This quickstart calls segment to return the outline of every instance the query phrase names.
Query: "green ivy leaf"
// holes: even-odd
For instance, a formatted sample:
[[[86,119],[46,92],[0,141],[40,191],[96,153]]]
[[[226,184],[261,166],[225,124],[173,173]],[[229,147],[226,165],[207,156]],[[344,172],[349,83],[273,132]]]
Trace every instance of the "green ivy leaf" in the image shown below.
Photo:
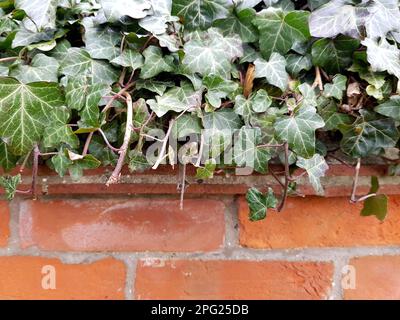
[[[12,68],[9,75],[19,80],[20,82],[25,83],[38,82],[42,81],[49,82],[58,82],[58,76],[59,64],[55,58],[49,57],[43,54],[38,54],[34,56],[30,65],[23,64],[19,64],[14,68]]]
[[[173,60],[174,60],[172,56],[167,56],[163,57],[162,52],[160,48],[154,46],[150,46],[142,53],[145,58],[145,63],[141,69],[140,78],[143,79],[149,79],[154,77],[162,72],[170,72],[174,70],[174,65]]]
[[[380,221],[384,221],[387,215],[388,207],[388,197],[383,194],[367,198],[364,202],[363,208],[361,212],[361,216],[370,216],[375,215]],[[371,179],[371,187],[370,194],[378,193],[379,188],[379,182],[377,177],[373,176]]]
[[[15,167],[18,160],[18,157],[17,157],[11,153],[7,146],[4,142],[0,141],[0,167],[4,169],[7,173]]]
[[[314,154],[313,158],[307,159],[300,157],[299,156],[296,165],[306,171],[308,175],[311,184],[318,195],[323,195],[324,191],[320,181],[321,177],[325,176],[325,172],[329,169],[329,167],[324,158],[324,157],[319,154]]]
[[[247,201],[250,209],[250,213],[249,218],[252,221],[259,221],[265,219],[267,214],[267,210],[271,208],[275,208],[277,206],[278,202],[271,188],[269,188],[268,193],[264,194],[255,188],[251,188],[248,192],[246,196]]]
[[[112,22],[116,22],[120,20],[125,16],[127,16],[136,19],[144,18],[147,14],[147,10],[151,9],[151,2],[147,0],[100,0],[100,3],[103,9],[104,14],[107,19]]]
[[[332,84],[325,84],[324,89],[324,95],[327,97],[333,97],[339,100],[343,99],[343,94],[346,89],[347,77],[340,74],[337,75],[336,74],[332,81]]]
[[[255,67],[255,78],[266,78],[267,82],[279,88],[283,91],[287,88],[289,79],[289,77],[286,71],[286,61],[284,57],[279,54],[274,52],[270,57],[269,61],[265,61],[264,59],[260,58],[256,59],[254,63]]]
[[[212,159],[207,159],[203,167],[197,168],[196,175],[196,179],[203,180],[211,179],[214,177],[214,173],[216,169],[216,162]]]
[[[390,97],[390,100],[377,106],[374,110],[378,113],[386,116],[392,118],[397,121],[400,121],[400,96],[397,95],[395,96]]]
[[[221,99],[224,99],[237,90],[239,86],[236,82],[222,78],[221,76],[215,75],[208,75],[203,78],[203,83],[207,89],[206,100],[215,108],[219,108],[221,105]]]
[[[54,29],[56,25],[56,11],[58,3],[58,0],[15,0],[15,7],[18,9],[24,10],[27,16],[23,21],[24,25],[26,29],[34,32],[41,31],[45,29]]]
[[[180,139],[188,136],[194,134],[201,134],[202,128],[201,121],[196,115],[190,114],[184,114],[175,121],[172,131],[172,137],[175,139]]]
[[[142,55],[138,52],[134,50],[130,49],[125,49],[122,54],[111,60],[111,63],[121,66],[125,67],[129,67],[133,69],[134,70],[136,70],[140,68],[144,65],[144,59]]]
[[[0,186],[4,188],[6,195],[7,200],[12,201],[15,196],[17,189],[18,185],[22,182],[21,175],[18,175],[14,176],[0,176]]]

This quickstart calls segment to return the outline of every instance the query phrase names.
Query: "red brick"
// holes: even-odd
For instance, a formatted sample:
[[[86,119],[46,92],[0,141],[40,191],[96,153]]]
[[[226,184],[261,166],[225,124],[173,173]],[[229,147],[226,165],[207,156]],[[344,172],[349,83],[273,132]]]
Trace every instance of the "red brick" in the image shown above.
[[[239,204],[240,228],[240,242],[242,246],[254,248],[293,248],[316,247],[332,247],[394,245],[400,245],[400,196],[390,196],[389,211],[387,219],[382,223],[374,217],[360,217],[361,205],[350,205],[348,198],[325,198],[313,197],[288,199],[286,208],[281,214],[271,210],[265,220],[258,222],[250,222],[248,218],[248,205],[243,197]]]
[[[136,276],[135,293],[137,299],[239,299],[326,299],[331,289],[332,265],[328,263],[298,262],[226,261],[163,261],[147,260],[139,263]]]
[[[37,257],[0,257],[0,299],[111,299],[124,299],[125,277],[125,266],[123,262],[112,259],[103,260],[89,264],[70,265],[61,263],[58,259],[49,259]],[[42,282],[47,273],[45,266],[50,266],[54,267],[55,273],[55,289],[43,289]]]
[[[344,295],[345,299],[379,300],[386,299],[400,300],[400,256],[372,256],[366,257],[352,259],[349,264],[355,267],[355,289],[350,289],[344,290]]]
[[[6,246],[8,241],[9,235],[9,221],[10,217],[9,210],[8,202],[4,201],[0,201],[0,246]]]
[[[225,232],[224,217],[225,205],[220,201],[200,199],[186,199],[183,212],[179,207],[179,201],[164,199],[142,199],[129,200],[115,200],[97,199],[79,200],[27,201],[21,204],[20,221],[20,235],[22,247],[36,246],[43,250],[70,251],[157,251],[164,252],[173,251],[195,252],[216,250],[222,246]]]

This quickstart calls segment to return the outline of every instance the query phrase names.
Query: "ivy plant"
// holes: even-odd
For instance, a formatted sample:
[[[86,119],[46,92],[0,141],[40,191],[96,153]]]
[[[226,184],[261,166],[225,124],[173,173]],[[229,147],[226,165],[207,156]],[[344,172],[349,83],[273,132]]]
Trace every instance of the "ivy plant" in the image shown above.
[[[363,215],[375,215],[382,220],[387,214],[387,196],[378,194],[379,183],[373,177],[371,192],[362,198],[356,196],[361,159],[379,157],[388,163],[393,174],[398,174],[400,102],[400,3],[396,0],[334,0],[328,1],[242,0],[0,0],[0,165],[2,172],[0,182],[10,200],[18,193],[36,194],[37,167],[41,164],[47,165],[61,176],[67,175],[78,181],[87,169],[109,166],[114,168],[106,185],[118,184],[123,166],[127,165],[132,172],[158,168],[162,164],[180,165],[183,173],[179,181],[182,197],[186,188],[186,165],[196,166],[198,180],[210,179],[222,172],[270,173],[283,188],[279,200],[268,184],[262,191],[253,186],[247,195],[251,221],[266,218],[267,209],[281,211],[288,196],[297,194],[296,181],[307,178],[317,194],[323,195],[323,178],[329,167],[328,157],[355,167],[354,184],[351,202],[364,202]],[[21,176],[9,174],[16,167],[32,166],[32,187],[28,190],[20,190]],[[283,174],[272,171],[270,163],[282,164]]]

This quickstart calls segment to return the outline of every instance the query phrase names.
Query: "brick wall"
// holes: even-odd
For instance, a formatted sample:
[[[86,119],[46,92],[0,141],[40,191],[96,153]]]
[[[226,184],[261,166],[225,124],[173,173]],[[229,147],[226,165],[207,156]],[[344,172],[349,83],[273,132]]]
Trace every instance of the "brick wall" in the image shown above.
[[[177,195],[125,195],[119,194],[75,195],[70,184],[71,194],[44,196],[37,201],[19,198],[10,203],[0,200],[0,299],[82,299],[315,299],[400,298],[400,196],[391,195],[389,217],[383,224],[373,217],[363,218],[359,216],[359,207],[350,205],[346,197],[323,198],[313,197],[289,199],[285,212],[280,213],[270,212],[267,220],[255,223],[247,221],[248,209],[242,195],[228,194],[220,195],[188,194],[183,212],[179,210]]]

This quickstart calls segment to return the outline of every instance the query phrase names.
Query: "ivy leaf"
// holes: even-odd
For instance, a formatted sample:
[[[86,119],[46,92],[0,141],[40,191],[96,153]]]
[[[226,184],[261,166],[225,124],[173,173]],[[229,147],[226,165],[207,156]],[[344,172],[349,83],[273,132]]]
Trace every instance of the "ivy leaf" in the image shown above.
[[[179,18],[171,16],[172,4],[172,0],[150,0],[152,8],[151,9],[151,13],[139,21],[139,25],[146,30],[150,32],[154,35],[159,35],[164,34],[167,28],[167,22],[177,21]]]
[[[217,75],[208,75],[203,78],[203,84],[206,86],[207,90],[206,98],[209,103],[215,108],[219,108],[221,105],[221,99],[227,98],[231,94],[238,89],[239,85],[235,82],[230,80],[227,80]]]
[[[308,27],[309,12],[303,11],[295,11],[287,13],[284,12],[280,9],[276,9],[271,7],[258,13],[254,23],[260,32],[260,49],[263,56],[268,60],[273,52],[277,52],[281,54],[286,54],[292,47],[295,42],[306,42],[310,37],[310,33]]]
[[[74,160],[72,165],[68,168],[70,176],[73,181],[79,181],[83,175],[84,170],[93,169],[94,169],[98,168],[101,164],[101,162],[92,155],[86,155],[86,156],[79,158],[81,159]]]
[[[275,208],[277,206],[278,202],[271,188],[270,187],[265,195],[256,188],[251,188],[248,192],[246,196],[247,201],[250,209],[250,213],[249,218],[252,221],[259,221],[265,219],[267,214],[267,210],[271,208]]]
[[[309,158],[313,156],[315,152],[315,130],[324,127],[324,121],[316,112],[314,108],[301,108],[292,116],[284,116],[278,119],[275,124],[275,131],[278,139],[283,142],[288,142],[291,149],[301,157]]]
[[[283,91],[287,88],[289,79],[289,77],[286,71],[286,61],[284,57],[279,54],[274,52],[268,61],[263,60],[265,59],[259,58],[254,62],[255,68],[255,78],[266,78],[267,82],[279,88]]]
[[[182,82],[180,87],[175,87],[170,89],[165,93],[161,96],[156,96],[156,99],[151,99],[147,101],[148,104],[152,110],[156,113],[158,117],[161,117],[170,111],[180,112],[185,111],[189,111],[197,108],[201,106],[202,94],[202,90],[198,91],[194,90],[192,85],[187,82]]]
[[[243,42],[254,42],[258,40],[258,30],[254,27],[253,22],[256,16],[256,10],[248,8],[243,10],[238,11],[234,10],[228,17],[224,19],[216,20],[213,24],[213,26],[217,27],[222,31],[225,36],[238,34]]]
[[[168,87],[172,87],[174,86],[174,82],[170,81],[159,81],[151,79],[147,80],[143,80],[139,79],[136,83],[136,87],[138,90],[143,89],[145,89],[158,94],[160,96],[164,94]]]
[[[325,176],[325,172],[329,169],[329,167],[324,158],[324,157],[319,154],[314,154],[313,158],[307,159],[300,157],[299,156],[296,165],[300,168],[304,169],[307,173],[311,184],[318,195],[323,195],[324,191],[320,181],[321,177]]]
[[[359,47],[359,41],[355,39],[350,38],[343,36],[339,36],[334,39],[322,39],[318,40],[313,44],[312,49],[312,58],[314,65],[324,68],[327,72],[332,74],[339,73],[345,68],[351,64],[353,52]]]
[[[27,84],[23,84],[12,78],[0,78],[0,137],[6,140],[11,151],[16,155],[23,155],[32,150],[34,144],[41,140],[45,127],[54,120],[54,112],[64,104],[63,98],[57,84],[40,82]]]
[[[324,95],[327,97],[333,97],[339,100],[343,99],[343,94],[346,89],[347,77],[340,74],[338,74],[333,78],[332,83],[333,84],[325,84],[324,89]]]
[[[198,73],[202,75],[215,74],[225,78],[229,77],[231,69],[231,62],[235,59],[241,57],[243,54],[243,49],[242,42],[239,36],[235,35],[231,36],[223,36],[219,30],[215,28],[211,28],[206,32],[201,33],[201,38],[188,41],[184,46],[185,56],[182,62],[191,72]]]
[[[69,159],[69,158],[66,154],[66,150],[62,149],[61,149],[58,154],[54,156],[51,158],[51,162],[53,166],[55,171],[59,174],[60,177],[64,177],[70,166],[73,165],[73,161]]]
[[[385,37],[389,31],[400,31],[400,19],[399,2],[396,0],[377,0],[370,3],[367,8],[369,13],[368,17],[365,21],[365,26],[367,33],[369,39],[377,39],[381,37]]]
[[[363,18],[367,16],[368,12],[365,8],[358,8],[352,5],[351,6],[351,1],[343,0],[332,0],[315,11],[311,14],[309,23],[311,35],[314,37],[325,38],[329,38],[337,36],[339,34],[343,34],[355,38],[361,37],[361,27],[363,20]]]
[[[94,22],[92,18],[85,18],[82,22],[85,29],[85,34],[84,39],[86,46],[85,48],[92,58],[97,59],[104,59],[111,60],[119,55],[120,50],[117,46],[121,39],[121,35],[113,30],[109,27],[101,27],[94,25]]]
[[[392,118],[397,121],[400,121],[400,96],[396,95],[398,96],[394,96],[390,97],[390,100],[377,106],[374,110],[378,113],[386,116]]]
[[[43,54],[38,54],[34,56],[30,65],[19,64],[14,68],[11,71],[9,75],[19,80],[20,82],[25,83],[45,81],[46,82],[58,82],[58,74],[59,64],[55,58],[49,57]]]
[[[367,51],[368,61],[371,65],[373,71],[377,72],[382,71],[386,71],[390,74],[395,75],[400,80],[400,51],[396,45],[390,44],[387,40],[383,38],[378,42],[368,38],[367,38],[361,43],[367,47]]]
[[[162,72],[170,72],[174,70],[173,56],[167,56],[163,57],[162,52],[160,48],[155,46],[150,46],[142,53],[145,58],[145,63],[141,69],[140,78],[143,79],[149,79],[157,75]]]
[[[0,167],[4,169],[6,171],[4,172],[9,172],[11,170],[15,167],[18,160],[18,157],[14,156],[10,151],[5,143],[0,140]]]
[[[106,84],[110,85],[118,80],[119,74],[113,67],[104,61],[92,59],[88,52],[83,49],[73,47],[68,50],[68,53],[62,62],[60,72],[65,75],[70,77],[85,76],[90,78],[93,84],[98,83]]]
[[[211,159],[207,159],[203,167],[197,168],[196,173],[196,179],[203,180],[211,179],[214,177],[214,173],[216,169],[216,164],[215,160]]]
[[[214,20],[224,18],[229,14],[227,1],[223,0],[174,0],[172,10],[173,15],[180,17],[183,22],[185,26],[188,30],[201,29],[205,29],[210,26]]]
[[[135,150],[132,150],[129,154],[129,168],[131,172],[142,172],[150,168],[151,168],[151,166],[144,155],[142,153]]]
[[[349,125],[353,123],[353,118],[349,115],[344,113],[340,113],[337,105],[335,101],[324,97],[320,97],[318,101],[318,112],[320,116],[321,116],[325,123],[324,130],[329,131],[333,130],[337,130],[342,125]]]
[[[151,5],[150,1],[144,0],[100,0],[100,3],[103,9],[104,14],[108,21],[115,22],[119,21],[122,17],[127,16],[136,19],[144,18],[147,14],[147,10],[151,9]]]
[[[255,112],[256,113],[261,113],[266,111],[272,105],[272,100],[264,89],[261,89],[256,92],[251,94],[247,100],[243,95],[237,95],[235,98],[235,102],[234,111],[238,114],[242,116],[247,124],[249,124]]]
[[[125,49],[122,54],[112,60],[111,59],[111,63],[121,66],[125,67],[129,67],[133,69],[134,70],[141,68],[144,64],[144,59],[142,55],[138,52],[132,49]]]
[[[309,71],[312,67],[313,66],[310,55],[305,55],[305,56],[294,54],[289,54],[286,58],[287,63],[286,68],[286,69],[292,76],[296,77],[303,71]]]
[[[58,0],[15,0],[15,7],[18,9],[24,10],[28,17],[24,18],[23,22],[26,29],[34,32],[41,31],[44,29],[54,29],[56,25],[56,9],[58,4]]]
[[[368,198],[364,201],[364,205],[361,212],[361,216],[370,216],[375,215],[380,221],[384,221],[387,215],[388,207],[388,198],[385,194],[376,195]],[[371,178],[371,189],[369,194],[373,194],[378,192],[379,188],[379,182],[377,177],[373,176]]]
[[[13,176],[0,176],[0,186],[4,188],[7,200],[12,201],[15,196],[17,189],[18,186],[22,181],[20,173],[19,175]]]
[[[201,134],[202,128],[201,121],[196,115],[188,114],[184,114],[176,120],[173,127],[172,132],[172,137],[175,139],[181,139],[193,134]]]
[[[239,117],[230,109],[222,109],[217,111],[213,112],[206,113],[203,118],[203,122],[204,128],[209,130],[213,132],[223,131],[225,130],[232,131],[236,129],[240,129],[242,127],[242,123]]]
[[[351,125],[341,125],[339,128],[343,135],[343,138],[341,142],[341,149],[347,154],[355,158],[362,158],[371,155],[375,155],[382,151],[383,148],[389,148],[395,146],[399,138],[399,133],[392,119],[384,118],[380,118],[370,112],[365,110],[361,110],[361,116]]]

